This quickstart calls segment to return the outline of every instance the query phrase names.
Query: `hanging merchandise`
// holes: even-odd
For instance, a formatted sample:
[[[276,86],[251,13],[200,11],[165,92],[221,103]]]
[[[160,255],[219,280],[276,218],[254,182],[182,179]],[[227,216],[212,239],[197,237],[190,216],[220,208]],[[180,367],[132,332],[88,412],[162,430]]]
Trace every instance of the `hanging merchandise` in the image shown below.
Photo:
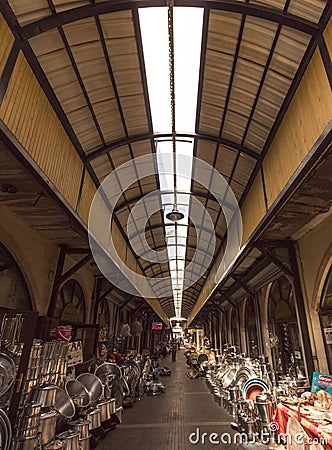
[[[69,343],[69,342],[71,338],[72,326],[70,325],[61,325],[57,327],[56,332],[56,340],[57,340],[64,343],[65,344]]]
[[[130,329],[131,335],[135,337],[136,336],[140,336],[142,334],[143,328],[142,324],[137,319],[131,324]]]
[[[82,341],[76,341],[68,344],[67,362],[68,366],[68,367],[83,363],[83,356]]]
[[[131,336],[131,329],[129,325],[130,324],[123,324],[121,328],[120,334],[124,337]]]

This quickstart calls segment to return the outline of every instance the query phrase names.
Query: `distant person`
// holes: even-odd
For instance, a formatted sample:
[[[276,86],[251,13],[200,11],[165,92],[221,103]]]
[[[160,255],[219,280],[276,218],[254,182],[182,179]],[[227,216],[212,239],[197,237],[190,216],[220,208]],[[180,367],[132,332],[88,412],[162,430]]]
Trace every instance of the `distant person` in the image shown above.
[[[171,347],[172,358],[172,362],[176,362],[176,354],[178,347],[176,340],[175,342],[174,340]]]

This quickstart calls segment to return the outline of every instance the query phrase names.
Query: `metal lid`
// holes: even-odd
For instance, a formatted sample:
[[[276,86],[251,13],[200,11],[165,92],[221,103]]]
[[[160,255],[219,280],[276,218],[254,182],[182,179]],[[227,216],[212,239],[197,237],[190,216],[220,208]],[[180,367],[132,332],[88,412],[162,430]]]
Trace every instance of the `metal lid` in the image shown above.
[[[65,441],[60,440],[56,440],[49,443],[44,446],[44,450],[56,450],[63,449],[65,445]]]
[[[78,420],[68,422],[68,425],[73,426],[82,425],[86,425],[90,423],[88,420],[82,418],[80,419],[76,419]]]
[[[262,404],[270,403],[273,401],[273,397],[267,392],[263,392],[259,394],[258,393],[255,399],[255,403]]]
[[[46,412],[41,413],[41,420],[46,419],[50,417],[58,416],[59,415],[58,411],[57,411],[54,409],[51,410]]]
[[[69,430],[64,432],[63,432],[57,435],[58,438],[72,439],[73,438],[81,436],[79,435],[81,434],[77,431],[73,430]]]

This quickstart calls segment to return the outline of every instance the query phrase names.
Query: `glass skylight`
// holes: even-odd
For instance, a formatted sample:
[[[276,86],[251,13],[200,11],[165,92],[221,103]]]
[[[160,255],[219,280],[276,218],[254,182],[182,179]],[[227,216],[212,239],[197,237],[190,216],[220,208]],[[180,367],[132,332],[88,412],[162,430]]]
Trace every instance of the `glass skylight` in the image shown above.
[[[181,317],[188,221],[192,169],[192,165],[181,166],[177,156],[176,165],[177,207],[184,215],[184,219],[175,224],[166,218],[166,214],[172,211],[174,204],[174,186],[173,153],[172,140],[157,141],[157,155],[162,204],[164,211],[165,234],[170,270],[175,311],[175,317]],[[174,7],[173,13],[174,21],[174,36],[175,122],[176,132],[184,132],[193,133],[195,128],[195,118],[201,45],[201,34],[203,19],[203,9]],[[172,133],[168,47],[168,9],[164,7],[139,9],[139,15],[151,110],[154,133]],[[193,156],[193,142],[176,141],[176,155],[182,155]]]

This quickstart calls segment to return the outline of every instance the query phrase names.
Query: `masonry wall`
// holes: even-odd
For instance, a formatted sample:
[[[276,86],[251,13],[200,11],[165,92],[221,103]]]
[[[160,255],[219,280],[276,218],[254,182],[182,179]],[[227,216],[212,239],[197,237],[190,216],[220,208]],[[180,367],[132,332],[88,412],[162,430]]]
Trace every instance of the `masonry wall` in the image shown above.
[[[30,228],[25,222],[6,207],[0,204],[0,242],[5,246],[15,259],[23,274],[29,290],[34,310],[39,312],[40,315],[46,315],[49,303],[59,252],[59,247],[43,237],[40,233]],[[89,323],[94,283],[94,276],[85,268],[81,268],[72,278],[76,279],[82,287],[85,299],[86,317],[86,321]],[[75,262],[66,257],[65,271]]]

